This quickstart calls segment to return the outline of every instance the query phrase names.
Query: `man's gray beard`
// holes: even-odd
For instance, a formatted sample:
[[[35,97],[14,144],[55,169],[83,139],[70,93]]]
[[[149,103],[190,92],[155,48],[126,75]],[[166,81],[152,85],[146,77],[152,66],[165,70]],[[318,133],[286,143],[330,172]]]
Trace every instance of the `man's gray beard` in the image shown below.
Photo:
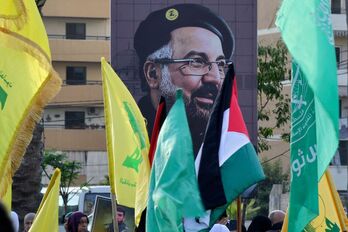
[[[170,73],[168,67],[169,66],[164,65],[161,71],[162,77],[159,87],[161,94],[161,95],[165,97],[168,105],[169,105],[169,108],[174,104],[175,100],[176,91],[178,87],[174,85],[171,81]],[[212,107],[208,109],[199,107],[195,102],[190,100],[184,93],[183,96],[189,120],[190,119],[194,119],[203,120],[205,124],[208,121]]]

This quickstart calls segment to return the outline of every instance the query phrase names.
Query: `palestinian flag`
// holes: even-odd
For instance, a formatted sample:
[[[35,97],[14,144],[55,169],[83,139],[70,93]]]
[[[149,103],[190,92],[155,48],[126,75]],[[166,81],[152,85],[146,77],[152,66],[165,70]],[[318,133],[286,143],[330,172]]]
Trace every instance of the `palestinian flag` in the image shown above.
[[[198,169],[198,181],[202,199],[206,210],[226,207],[237,197],[252,185],[264,179],[264,174],[260,163],[253,145],[250,141],[245,123],[240,108],[238,104],[237,91],[234,69],[232,65],[230,65],[221,90],[215,102],[214,108],[209,120],[203,144],[201,149],[196,159],[196,169]]]

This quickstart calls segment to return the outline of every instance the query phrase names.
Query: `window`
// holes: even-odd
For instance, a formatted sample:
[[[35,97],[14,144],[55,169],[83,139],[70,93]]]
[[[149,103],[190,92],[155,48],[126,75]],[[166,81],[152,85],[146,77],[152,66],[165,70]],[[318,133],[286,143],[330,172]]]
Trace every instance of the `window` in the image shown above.
[[[85,127],[85,112],[81,111],[68,111],[66,112],[65,113],[65,129],[84,129]]]
[[[331,13],[334,14],[341,14],[341,0],[331,0]]]
[[[340,59],[340,47],[335,47],[336,59],[337,63],[337,67],[339,67]]]
[[[82,85],[86,84],[86,67],[80,67],[72,66],[68,66],[66,69],[66,84],[71,85]]]
[[[342,165],[346,165],[348,164],[347,160],[348,162],[348,141],[341,140],[340,142],[339,140],[339,146],[338,150],[339,152],[340,164]]]
[[[84,23],[66,23],[66,39],[78,39],[85,40],[86,38],[86,24]]]

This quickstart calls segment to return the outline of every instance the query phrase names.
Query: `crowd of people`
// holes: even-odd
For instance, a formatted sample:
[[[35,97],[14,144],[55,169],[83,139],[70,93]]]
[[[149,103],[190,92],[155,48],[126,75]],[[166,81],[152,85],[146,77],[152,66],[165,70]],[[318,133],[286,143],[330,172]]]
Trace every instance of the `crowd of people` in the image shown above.
[[[251,222],[247,229],[243,224],[242,226],[242,232],[280,232],[285,218],[285,214],[284,211],[280,210],[275,210],[270,213],[268,217],[263,215],[259,215],[254,217]],[[236,220],[229,220],[227,216],[226,217],[222,217],[212,228],[209,232],[224,232],[237,231],[237,224]]]
[[[64,217],[64,227],[66,232],[88,232],[87,228],[89,221],[88,216],[78,211],[75,212],[69,213]],[[8,213],[5,207],[0,203],[0,224],[1,232],[19,232],[19,219],[17,214],[13,211]],[[23,232],[29,232],[30,229],[34,221],[36,214],[31,212],[25,215],[23,225]]]
[[[270,213],[268,217],[261,215],[255,216],[252,220],[247,229],[243,224],[242,226],[242,232],[280,232],[282,227],[285,216],[284,212],[280,210],[275,210]],[[89,220],[86,214],[77,211],[67,213],[63,218],[64,228],[66,232],[88,232],[88,228]],[[19,222],[18,217],[16,213],[12,211],[9,214],[1,203],[0,206],[0,226],[2,232],[19,232]],[[224,232],[237,231],[237,224],[236,220],[231,220],[225,215],[220,218],[220,220],[211,228],[210,232]],[[116,219],[118,223],[118,227],[120,232],[130,232],[125,222],[125,212],[122,208],[118,207],[117,212]],[[24,220],[24,228],[23,232],[28,232],[33,223],[35,217],[35,213],[30,212],[25,215]],[[107,232],[113,232],[113,224],[111,223],[108,227]]]

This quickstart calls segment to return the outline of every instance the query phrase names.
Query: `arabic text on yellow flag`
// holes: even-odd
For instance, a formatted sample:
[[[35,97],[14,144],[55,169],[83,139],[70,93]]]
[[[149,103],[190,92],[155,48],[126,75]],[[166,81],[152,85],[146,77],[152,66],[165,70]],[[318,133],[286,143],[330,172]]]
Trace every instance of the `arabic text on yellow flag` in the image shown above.
[[[33,130],[37,122],[39,122],[43,108],[56,94],[60,90],[61,80],[52,68],[47,36],[46,32],[36,5],[34,0],[7,0],[1,1],[0,14],[0,125],[1,136],[0,143],[0,198],[2,198],[6,192],[12,181],[12,176],[19,166],[26,148],[31,140]]]
[[[339,232],[346,231],[346,227],[345,222],[346,218],[344,210],[330,173],[329,170],[326,170],[319,183],[319,216],[312,220],[310,224],[305,227],[304,232],[327,232],[325,231]],[[288,217],[286,217],[282,228],[282,232],[287,232],[288,224]]]
[[[107,148],[109,164],[109,173],[111,189],[112,193],[116,194],[118,204],[133,208],[135,208],[135,223],[138,225],[142,211],[146,208],[147,201],[149,174],[149,163],[148,158],[149,142],[144,119],[134,99],[126,87],[121,80],[113,70],[103,57],[101,60],[103,81],[104,106],[105,114],[106,128]]]
[[[47,231],[58,232],[59,229],[58,224],[58,220],[59,198],[59,191],[61,175],[61,171],[57,168],[52,176],[49,184],[45,194],[41,202],[33,223],[29,231],[30,232],[38,232]]]

